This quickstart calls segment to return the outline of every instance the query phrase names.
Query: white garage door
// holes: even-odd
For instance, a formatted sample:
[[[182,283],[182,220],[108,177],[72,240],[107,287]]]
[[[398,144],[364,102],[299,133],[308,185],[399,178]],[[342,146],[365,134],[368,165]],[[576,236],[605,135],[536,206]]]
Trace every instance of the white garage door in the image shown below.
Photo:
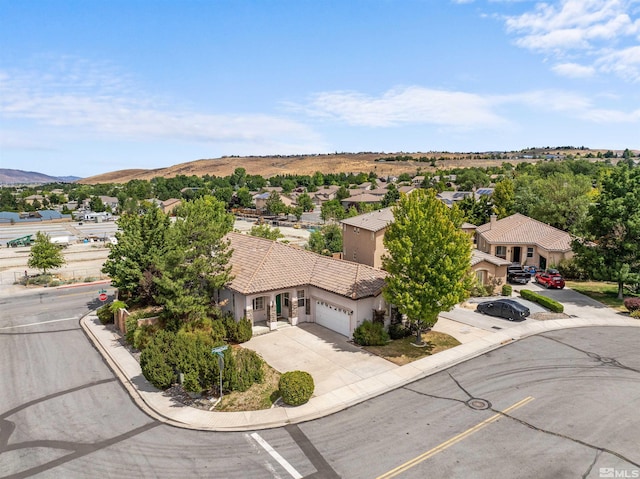
[[[351,337],[350,328],[350,317],[345,310],[331,306],[325,303],[316,301],[315,319],[316,323],[325,327],[348,337]]]

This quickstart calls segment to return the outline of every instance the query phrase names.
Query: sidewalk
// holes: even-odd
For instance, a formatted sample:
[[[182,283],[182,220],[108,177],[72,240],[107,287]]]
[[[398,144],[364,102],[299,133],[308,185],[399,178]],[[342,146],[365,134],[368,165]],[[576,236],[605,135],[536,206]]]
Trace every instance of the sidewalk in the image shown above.
[[[529,322],[498,332],[479,336],[461,345],[439,353],[358,381],[314,397],[306,404],[296,407],[279,407],[266,410],[241,412],[210,412],[182,405],[155,388],[143,377],[139,364],[120,343],[116,335],[100,323],[95,314],[91,313],[81,319],[79,323],[121,381],[138,406],[149,415],[162,422],[178,427],[211,431],[240,431],[266,429],[316,419],[342,410],[500,347],[511,342],[548,331],[578,327],[599,326],[617,326],[640,327],[640,321],[615,314],[603,314],[601,310],[599,316],[591,315],[587,318],[574,318]],[[465,329],[468,325],[455,325],[453,321],[445,327],[451,329]]]

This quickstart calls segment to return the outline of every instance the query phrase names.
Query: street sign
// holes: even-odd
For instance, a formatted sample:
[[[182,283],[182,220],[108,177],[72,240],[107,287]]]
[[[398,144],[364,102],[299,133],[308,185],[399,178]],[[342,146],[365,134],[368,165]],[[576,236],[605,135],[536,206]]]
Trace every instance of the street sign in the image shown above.
[[[212,349],[212,354],[220,354],[228,348],[228,345],[223,345],[225,346],[221,346],[213,348]]]
[[[100,293],[99,296],[99,300],[103,302],[105,302],[106,301],[108,297],[106,293]]]

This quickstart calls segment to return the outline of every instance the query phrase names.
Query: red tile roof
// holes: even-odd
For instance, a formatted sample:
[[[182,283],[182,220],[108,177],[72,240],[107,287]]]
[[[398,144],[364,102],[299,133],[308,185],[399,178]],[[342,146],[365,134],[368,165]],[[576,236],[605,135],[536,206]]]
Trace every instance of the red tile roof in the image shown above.
[[[488,243],[495,244],[517,244],[530,245],[534,244],[548,251],[556,251],[565,252],[571,250],[571,236],[565,232],[549,225],[528,217],[521,214],[517,213],[508,217],[495,221],[495,224],[488,223],[481,226],[476,229],[476,233],[484,238]]]
[[[233,253],[230,262],[234,278],[228,287],[245,295],[310,285],[353,299],[379,295],[385,283],[386,272],[367,266],[321,255],[278,242],[239,233],[229,233],[226,237],[230,240]]]

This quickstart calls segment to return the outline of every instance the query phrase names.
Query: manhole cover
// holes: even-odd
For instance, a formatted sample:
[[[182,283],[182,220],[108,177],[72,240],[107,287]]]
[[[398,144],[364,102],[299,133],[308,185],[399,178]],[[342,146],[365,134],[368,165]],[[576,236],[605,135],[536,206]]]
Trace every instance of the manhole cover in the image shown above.
[[[485,410],[490,408],[491,407],[491,403],[489,401],[482,399],[477,398],[473,398],[465,402],[471,408],[477,410]]]

